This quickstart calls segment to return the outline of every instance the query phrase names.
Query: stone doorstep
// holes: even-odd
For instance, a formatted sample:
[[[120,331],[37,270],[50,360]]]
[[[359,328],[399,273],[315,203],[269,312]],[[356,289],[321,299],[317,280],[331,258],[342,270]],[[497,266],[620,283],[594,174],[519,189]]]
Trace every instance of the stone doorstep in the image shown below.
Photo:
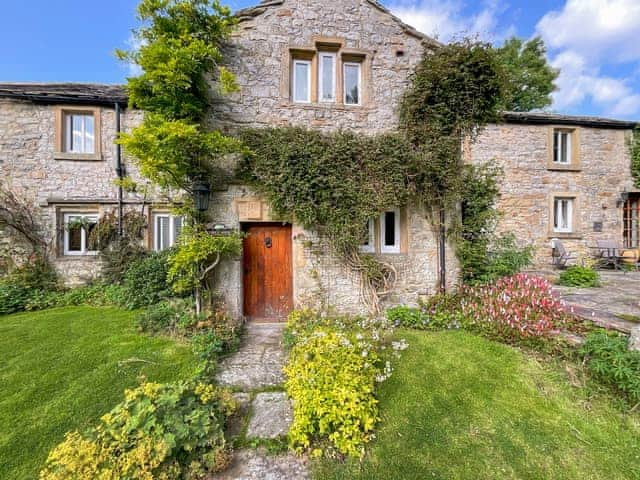
[[[292,453],[274,456],[270,454],[263,448],[257,450],[245,449],[234,452],[232,462],[229,468],[225,471],[209,477],[209,480],[305,480],[310,478],[307,459],[299,457]]]

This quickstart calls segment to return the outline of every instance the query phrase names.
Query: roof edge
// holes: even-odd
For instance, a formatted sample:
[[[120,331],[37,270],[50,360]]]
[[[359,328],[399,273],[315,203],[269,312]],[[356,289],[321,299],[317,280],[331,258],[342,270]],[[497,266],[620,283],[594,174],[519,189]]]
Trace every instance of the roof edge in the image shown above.
[[[83,83],[75,82],[6,82],[0,84],[0,99],[9,99],[29,101],[36,103],[49,104],[64,104],[110,106],[117,104],[126,108],[128,104],[128,96],[125,86],[116,84]]]
[[[577,116],[540,112],[503,112],[502,117],[504,123],[524,124],[545,125],[556,125],[579,126],[602,128],[632,130],[640,126],[640,122],[613,119],[589,116]]]

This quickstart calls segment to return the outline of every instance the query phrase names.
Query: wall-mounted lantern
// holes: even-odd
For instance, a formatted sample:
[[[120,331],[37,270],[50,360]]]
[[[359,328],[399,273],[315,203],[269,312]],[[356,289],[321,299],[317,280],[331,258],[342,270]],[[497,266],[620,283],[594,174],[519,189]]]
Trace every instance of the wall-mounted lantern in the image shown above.
[[[617,207],[619,208],[624,207],[629,199],[629,191],[628,193],[626,189],[622,191],[619,198],[617,201]]]
[[[194,201],[196,209],[200,212],[204,212],[208,211],[209,207],[209,203],[211,190],[210,186],[207,182],[200,180],[195,182],[193,189],[193,193]]]

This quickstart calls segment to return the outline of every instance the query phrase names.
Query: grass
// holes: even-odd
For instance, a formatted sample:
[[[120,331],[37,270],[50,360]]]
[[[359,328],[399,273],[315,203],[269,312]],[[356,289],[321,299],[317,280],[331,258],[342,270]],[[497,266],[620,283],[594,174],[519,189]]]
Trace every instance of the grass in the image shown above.
[[[640,414],[626,415],[614,407],[610,398],[599,396],[589,399],[585,389],[570,386],[565,372],[556,367],[544,366],[514,349],[460,331],[436,333],[402,332],[410,344],[392,377],[380,387],[381,424],[363,462],[351,460],[345,462],[325,461],[316,466],[316,479],[367,479],[470,479],[640,479]]]
[[[187,378],[195,371],[196,361],[187,345],[180,344],[168,339],[148,337],[134,332],[132,313],[116,309],[77,307],[0,317],[0,389],[0,478],[16,480],[37,478],[38,471],[43,465],[49,450],[62,440],[67,431],[78,429],[82,430],[95,424],[98,419],[122,400],[124,389],[137,385],[142,375],[152,381],[164,382]]]

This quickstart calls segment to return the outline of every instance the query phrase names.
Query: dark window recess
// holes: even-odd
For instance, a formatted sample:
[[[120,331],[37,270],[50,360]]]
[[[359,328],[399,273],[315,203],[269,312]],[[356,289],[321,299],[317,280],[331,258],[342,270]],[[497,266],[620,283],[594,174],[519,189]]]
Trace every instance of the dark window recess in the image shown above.
[[[74,226],[69,228],[68,236],[69,238],[69,251],[78,252],[82,251],[82,227],[78,226]]]
[[[601,222],[594,222],[593,227],[593,231],[597,233],[601,233],[603,230],[603,223]]]
[[[396,237],[395,228],[396,224],[395,219],[395,212],[385,212],[385,233],[384,231],[385,238],[385,246],[394,246],[396,242],[395,241]]]

